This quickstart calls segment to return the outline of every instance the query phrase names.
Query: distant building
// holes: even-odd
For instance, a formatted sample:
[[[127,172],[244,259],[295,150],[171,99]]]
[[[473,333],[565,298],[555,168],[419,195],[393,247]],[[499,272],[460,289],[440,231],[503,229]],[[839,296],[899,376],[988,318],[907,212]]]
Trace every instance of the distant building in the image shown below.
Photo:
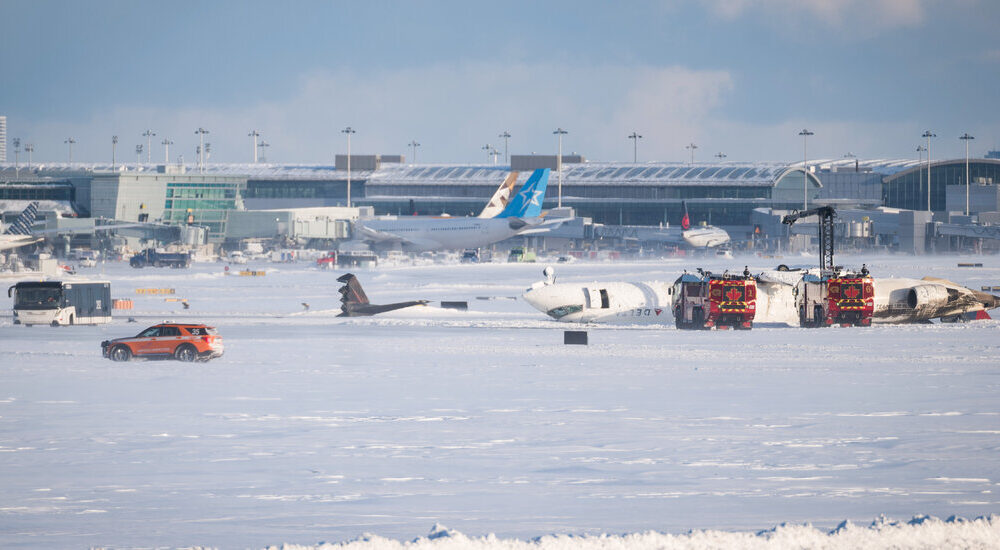
[[[705,223],[723,227],[738,241],[755,232],[754,209],[800,210],[807,196],[809,205],[830,204],[840,209],[870,210],[880,206],[927,211],[927,166],[914,159],[838,159],[791,163],[745,162],[691,163],[673,162],[588,162],[578,155],[564,155],[562,169],[562,205],[597,224],[627,226],[679,225],[686,209],[693,224]],[[346,157],[340,156],[337,164],[208,164],[202,173],[185,173],[183,166],[144,166],[139,170],[120,171],[106,164],[56,163],[39,165],[18,174],[11,163],[0,165],[0,180],[19,183],[4,192],[22,201],[56,192],[65,197],[69,189],[25,186],[23,182],[48,179],[70,182],[74,209],[79,215],[137,221],[141,218],[173,224],[186,224],[189,220],[209,228],[211,242],[219,242],[227,236],[228,213],[234,210],[263,210],[342,207],[347,203]],[[518,172],[518,183],[524,183],[533,168],[554,167],[556,160],[552,155],[511,155],[511,167],[486,164],[406,164],[386,161],[387,155],[352,155],[351,202],[353,207],[369,207],[375,215],[477,215],[512,170]],[[965,158],[932,162],[931,169],[931,208],[935,213],[965,210]],[[975,214],[998,210],[1000,159],[970,159],[970,211]],[[552,173],[543,207],[553,209],[559,201],[558,174]],[[267,233],[296,234],[288,221],[271,221]],[[325,225],[322,231],[310,229],[309,234],[328,234]],[[278,232],[276,223],[284,223],[288,232]]]
[[[884,205],[890,207],[941,212],[960,210],[965,209],[966,165],[965,158],[932,162],[930,170],[930,207],[928,208],[927,164],[915,166],[883,178]],[[970,209],[972,213],[993,211],[996,206],[992,188],[1000,182],[1000,160],[988,159],[969,159],[969,176],[970,188],[984,186],[992,189],[984,189],[981,193],[970,189]],[[987,201],[982,204],[976,203],[980,197]]]
[[[243,208],[241,196],[246,184],[246,176],[223,176],[219,175],[146,172],[95,172],[89,184],[89,210],[92,216],[127,221],[159,221],[173,225],[194,224],[208,228],[208,242],[222,242],[225,238],[228,212]]]

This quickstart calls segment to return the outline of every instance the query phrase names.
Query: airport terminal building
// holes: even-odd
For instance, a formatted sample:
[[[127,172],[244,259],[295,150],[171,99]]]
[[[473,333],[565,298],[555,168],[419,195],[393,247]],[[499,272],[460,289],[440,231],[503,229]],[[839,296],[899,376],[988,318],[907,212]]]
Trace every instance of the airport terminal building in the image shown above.
[[[354,212],[327,210],[348,219],[360,215],[477,215],[511,170],[516,171],[522,184],[535,168],[556,168],[557,158],[543,155],[512,155],[510,165],[406,164],[402,156],[352,155],[349,174],[345,155],[339,155],[334,165],[208,164],[200,173],[194,166],[156,165],[45,164],[16,170],[10,163],[0,164],[0,206],[10,212],[29,200],[56,200],[81,217],[102,217],[128,221],[159,221],[169,224],[195,223],[207,227],[210,243],[241,237],[226,227],[232,212],[244,211],[313,209],[346,206],[349,190],[353,207],[370,207]],[[658,226],[679,224],[686,206],[691,221],[724,227],[736,242],[749,239],[756,228],[753,213],[759,209],[798,210],[805,205],[831,204],[843,209],[874,209],[880,207],[926,210],[929,189],[931,210],[942,216],[965,210],[965,158],[931,163],[929,188],[926,165],[913,160],[871,160],[843,159],[793,163],[733,162],[701,163],[656,162],[640,163],[589,162],[577,155],[564,155],[561,174],[552,172],[544,205],[550,209],[560,204],[574,209],[577,216],[605,226]],[[969,161],[969,202],[972,215],[999,211],[1000,160],[979,158]],[[238,225],[246,229],[248,219],[280,225],[280,216],[251,216]],[[272,228],[249,229],[255,235],[268,234]]]

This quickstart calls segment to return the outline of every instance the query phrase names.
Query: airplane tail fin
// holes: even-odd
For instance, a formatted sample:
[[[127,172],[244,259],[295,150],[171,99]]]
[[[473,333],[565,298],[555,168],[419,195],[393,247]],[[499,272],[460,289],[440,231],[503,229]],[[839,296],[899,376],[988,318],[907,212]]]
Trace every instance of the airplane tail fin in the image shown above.
[[[513,195],[513,189],[516,184],[519,172],[511,171],[478,216],[480,218],[491,218],[495,217],[503,211],[508,205]]]
[[[38,209],[39,202],[31,202],[22,212],[18,217],[4,232],[4,234],[11,235],[31,235],[31,228],[36,218]]]
[[[550,169],[536,169],[503,211],[495,217],[501,218],[514,217],[536,217],[540,216],[550,173]]]
[[[337,281],[345,284],[338,290],[341,295],[342,310],[347,311],[348,305],[363,304],[369,304],[368,298],[364,292],[356,276],[350,273],[338,277]]]
[[[690,228],[690,220],[686,203],[686,201],[682,201],[682,205],[684,210],[684,214],[681,222],[681,226],[684,231]]]

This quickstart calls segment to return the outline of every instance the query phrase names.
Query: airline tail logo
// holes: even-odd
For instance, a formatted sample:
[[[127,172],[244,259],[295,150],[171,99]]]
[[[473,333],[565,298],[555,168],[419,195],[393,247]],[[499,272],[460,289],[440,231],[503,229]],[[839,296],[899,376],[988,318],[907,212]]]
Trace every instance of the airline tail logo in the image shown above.
[[[478,216],[480,218],[489,218],[494,217],[501,213],[508,205],[511,199],[518,175],[518,171],[513,171],[508,174],[504,181],[491,198],[487,205]]]
[[[686,202],[681,201],[684,209],[684,215],[681,221],[681,226],[684,231],[690,228],[690,220],[687,209]]]
[[[39,202],[31,202],[19,216],[6,230],[3,234],[14,235],[31,235],[31,228],[34,223],[38,209]]]
[[[500,218],[511,217],[521,217],[528,218],[540,216],[550,173],[549,169],[536,169],[504,210],[496,217]]]

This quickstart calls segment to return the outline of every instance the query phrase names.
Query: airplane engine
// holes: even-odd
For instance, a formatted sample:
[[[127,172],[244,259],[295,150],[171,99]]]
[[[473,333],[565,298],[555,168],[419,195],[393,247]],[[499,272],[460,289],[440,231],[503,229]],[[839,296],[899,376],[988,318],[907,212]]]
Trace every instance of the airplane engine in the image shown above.
[[[911,288],[907,295],[907,304],[911,309],[938,308],[946,306],[949,300],[949,296],[948,289],[940,285],[918,285]]]

